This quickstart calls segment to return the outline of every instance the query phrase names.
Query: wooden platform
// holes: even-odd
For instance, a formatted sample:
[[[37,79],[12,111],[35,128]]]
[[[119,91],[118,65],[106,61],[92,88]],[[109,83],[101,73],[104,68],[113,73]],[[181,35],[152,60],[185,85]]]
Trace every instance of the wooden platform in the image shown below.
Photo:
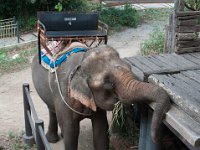
[[[189,53],[180,55],[174,54],[164,54],[153,56],[137,56],[123,59],[130,64],[133,72],[136,78],[142,81],[149,82],[156,84],[162,87],[167,91],[171,98],[172,102],[172,107],[166,116],[165,123],[188,147],[192,149],[194,148],[200,149],[200,51],[195,53]],[[154,108],[153,104],[149,105]]]

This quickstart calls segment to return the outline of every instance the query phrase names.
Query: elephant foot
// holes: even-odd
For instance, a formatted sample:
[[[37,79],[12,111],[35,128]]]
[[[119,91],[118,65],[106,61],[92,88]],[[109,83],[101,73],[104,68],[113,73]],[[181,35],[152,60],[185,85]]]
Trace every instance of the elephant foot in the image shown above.
[[[58,134],[52,133],[47,132],[46,136],[48,141],[51,143],[57,143],[55,142],[59,141],[59,137]]]

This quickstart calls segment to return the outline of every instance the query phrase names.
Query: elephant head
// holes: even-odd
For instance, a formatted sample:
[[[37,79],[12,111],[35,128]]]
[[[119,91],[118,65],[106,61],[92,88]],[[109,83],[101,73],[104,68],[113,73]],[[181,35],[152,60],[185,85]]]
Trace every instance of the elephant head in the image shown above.
[[[70,96],[80,101],[84,105],[90,108],[95,112],[97,106],[102,109],[107,110],[111,110],[114,108],[114,104],[119,101],[126,104],[131,104],[137,102],[155,102],[156,106],[153,114],[151,130],[151,134],[153,141],[157,141],[157,132],[160,125],[161,124],[166,112],[169,110],[170,104],[169,97],[167,93],[161,88],[155,85],[148,83],[141,82],[134,79],[133,74],[129,65],[120,59],[119,55],[112,47],[106,46],[101,46],[85,53],[81,66],[79,67],[71,80],[70,87]]]

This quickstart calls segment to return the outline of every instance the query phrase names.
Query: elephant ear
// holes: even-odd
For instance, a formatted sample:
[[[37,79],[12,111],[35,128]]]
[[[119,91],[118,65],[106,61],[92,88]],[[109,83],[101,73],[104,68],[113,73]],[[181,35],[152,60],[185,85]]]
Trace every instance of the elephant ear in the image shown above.
[[[94,111],[96,111],[96,106],[93,95],[89,87],[87,82],[87,78],[82,76],[79,74],[75,74],[75,76],[73,77],[71,82],[69,86],[70,90],[70,97],[75,99],[81,102],[82,104],[91,109]]]

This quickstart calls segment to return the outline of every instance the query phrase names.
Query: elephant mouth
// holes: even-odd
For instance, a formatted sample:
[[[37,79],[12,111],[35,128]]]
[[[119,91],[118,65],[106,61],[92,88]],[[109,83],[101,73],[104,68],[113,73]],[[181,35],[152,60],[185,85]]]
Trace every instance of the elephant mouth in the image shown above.
[[[119,98],[117,97],[114,98],[115,101],[110,107],[109,111],[112,111],[115,107],[115,106],[119,100]]]
[[[114,109],[115,105],[119,100],[116,96],[116,98],[113,98],[111,103],[110,101],[106,102],[105,102],[103,106],[101,105],[102,106],[98,106],[103,109],[108,111],[112,111]]]

